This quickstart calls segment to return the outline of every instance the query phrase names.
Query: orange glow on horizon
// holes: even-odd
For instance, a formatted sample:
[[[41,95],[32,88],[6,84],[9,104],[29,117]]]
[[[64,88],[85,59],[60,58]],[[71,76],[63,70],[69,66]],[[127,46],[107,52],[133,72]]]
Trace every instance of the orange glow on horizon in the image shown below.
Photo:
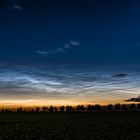
[[[35,106],[48,106],[52,105],[57,106],[66,105],[70,105],[74,106],[80,104],[86,105],[89,104],[98,104],[102,105],[113,104],[119,103],[124,104],[128,102],[123,101],[126,99],[119,99],[107,100],[103,100],[105,101],[101,100],[97,99],[97,100],[90,102],[92,101],[87,101],[79,100],[75,101],[75,100],[73,101],[69,100],[65,100],[59,99],[61,100],[55,99],[42,100],[40,99],[32,99],[24,100],[26,99],[18,100],[19,99],[15,100],[14,99],[12,100],[0,100],[0,107],[14,107],[14,106],[16,107],[21,106],[25,107],[32,106],[30,107]]]

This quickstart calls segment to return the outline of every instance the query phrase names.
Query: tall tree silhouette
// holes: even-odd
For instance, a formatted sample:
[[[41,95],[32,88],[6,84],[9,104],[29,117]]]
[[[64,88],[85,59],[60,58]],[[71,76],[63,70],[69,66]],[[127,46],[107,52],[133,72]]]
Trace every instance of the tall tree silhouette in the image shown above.
[[[73,111],[73,107],[71,106],[66,106],[66,112],[72,112]]]
[[[23,108],[21,107],[17,109],[17,112],[22,112],[23,110]]]
[[[95,110],[98,111],[100,111],[101,110],[101,106],[98,104],[95,105]]]
[[[122,108],[121,107],[120,103],[116,104],[115,104],[114,108],[117,112],[118,111]]]
[[[54,112],[58,112],[58,108],[56,107],[54,107]]]
[[[113,105],[112,104],[108,104],[110,105],[107,105],[107,109],[110,111],[114,110],[113,109]]]
[[[140,103],[138,104],[137,105],[137,109],[140,110]]]
[[[87,107],[87,111],[90,112],[96,111],[95,110],[95,109],[94,105],[90,105],[90,103]]]
[[[65,106],[62,106],[59,108],[60,112],[64,112],[65,110]]]
[[[51,106],[50,105],[49,112],[54,112],[54,108],[55,107]]]
[[[130,110],[135,110],[136,109],[136,105],[134,103],[129,105],[131,106],[130,107],[129,106]]]
[[[128,109],[126,105],[124,104],[123,103],[121,108],[124,112],[125,111]]]
[[[35,111],[38,112],[40,111],[40,108],[38,106]]]
[[[46,112],[48,109],[48,108],[44,106],[43,108],[42,106],[42,112]]]
[[[77,105],[76,110],[78,112],[84,112],[85,108],[83,105]]]

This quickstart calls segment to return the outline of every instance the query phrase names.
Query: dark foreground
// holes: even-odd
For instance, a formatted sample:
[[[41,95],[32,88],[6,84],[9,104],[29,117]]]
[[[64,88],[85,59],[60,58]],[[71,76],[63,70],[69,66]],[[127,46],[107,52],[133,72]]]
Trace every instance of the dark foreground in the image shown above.
[[[85,113],[26,113],[22,112],[20,113],[0,113],[0,140],[7,140],[5,139],[12,140],[66,140],[92,140],[97,139],[102,140],[106,139],[107,140],[112,140],[116,139],[123,140],[135,140],[135,139],[139,140],[140,136],[140,112],[107,112]]]

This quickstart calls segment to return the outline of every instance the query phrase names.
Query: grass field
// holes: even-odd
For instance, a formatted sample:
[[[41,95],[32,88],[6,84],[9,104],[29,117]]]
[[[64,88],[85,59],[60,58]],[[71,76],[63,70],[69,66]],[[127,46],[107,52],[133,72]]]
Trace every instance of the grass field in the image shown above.
[[[92,140],[97,139],[102,140],[106,139],[107,140],[113,140],[117,139],[122,140],[132,140],[139,139],[140,137],[140,112],[107,112],[85,113],[32,113],[27,112],[27,113],[22,112],[20,113],[0,113],[0,140],[7,140],[5,139],[12,140],[56,140]]]

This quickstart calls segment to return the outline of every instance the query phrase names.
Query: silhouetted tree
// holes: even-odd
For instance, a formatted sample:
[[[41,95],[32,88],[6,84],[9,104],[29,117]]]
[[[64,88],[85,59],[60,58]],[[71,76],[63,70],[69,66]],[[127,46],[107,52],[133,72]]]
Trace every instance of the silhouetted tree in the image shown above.
[[[87,107],[87,111],[90,112],[91,112],[95,111],[95,107],[94,106],[89,104]]]
[[[85,108],[82,104],[81,106],[81,111],[84,112],[85,110]]]
[[[132,110],[136,109],[136,105],[133,103],[134,104],[130,104],[130,110]]]
[[[118,111],[121,109],[121,105],[118,103],[119,104],[115,104],[114,108],[117,112]]]
[[[40,111],[40,108],[38,106],[35,111],[38,112]]]
[[[42,112],[46,112],[48,108],[44,106],[43,108],[42,106]]]
[[[85,108],[83,105],[77,105],[76,110],[78,112],[84,112]]]
[[[19,108],[17,108],[17,112],[22,112],[23,110],[23,108],[21,107]]]
[[[95,110],[98,111],[100,111],[101,110],[101,106],[98,104],[95,105]]]
[[[130,105],[123,104],[117,103],[119,104],[115,104],[114,106],[111,104],[107,105],[105,108],[98,104],[94,105],[89,104],[85,109],[85,106],[83,105],[78,105],[74,108],[71,106],[60,106],[59,108],[51,106],[49,108],[44,106],[41,108],[37,107],[32,109],[25,109],[21,107],[16,109],[9,109],[1,108],[0,111],[3,112],[24,112],[22,111],[28,112],[26,111],[35,112],[41,112],[39,111],[46,112],[59,112],[57,111],[64,112],[71,112],[75,111],[79,112],[83,112],[88,111],[86,112],[100,111],[100,110],[104,111],[104,109],[111,111],[114,110],[118,111],[123,110],[121,111],[129,110],[133,111],[137,110],[135,109],[140,110],[140,103],[138,104],[128,104]]]
[[[138,104],[137,105],[137,109],[140,110],[140,103]]]
[[[2,109],[1,108],[1,112],[4,112],[6,110]]]
[[[78,106],[77,104],[76,111],[78,112],[82,111],[79,109],[81,109],[79,104]]]
[[[65,106],[62,106],[59,108],[60,112],[64,112],[65,110]]]
[[[66,112],[72,112],[73,111],[73,107],[71,106],[66,106]]]
[[[54,112],[54,108],[55,107],[51,106],[50,105],[49,112]]]
[[[4,109],[3,108],[3,112],[10,112],[10,109],[6,109],[8,108]]]
[[[58,108],[56,107],[54,107],[54,112],[58,112]]]
[[[126,105],[124,104],[122,104],[122,107],[121,107],[123,111],[126,111],[128,109]]]
[[[107,109],[110,111],[114,110],[113,109],[113,105],[112,104],[108,104],[110,105],[107,105]]]

